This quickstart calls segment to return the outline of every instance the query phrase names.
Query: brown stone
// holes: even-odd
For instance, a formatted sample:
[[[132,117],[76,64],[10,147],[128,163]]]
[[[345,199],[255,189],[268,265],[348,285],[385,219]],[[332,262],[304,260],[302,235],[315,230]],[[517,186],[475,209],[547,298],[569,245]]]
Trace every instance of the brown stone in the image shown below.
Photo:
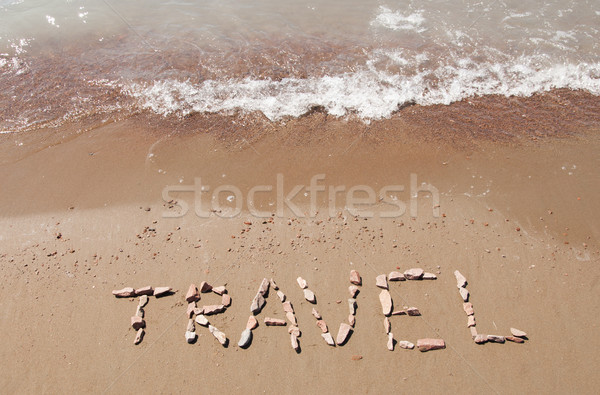
[[[518,329],[514,328],[511,327],[510,330],[511,334],[516,337],[520,337],[522,338],[527,337],[527,336],[526,332],[522,331]]]
[[[443,349],[445,348],[445,343],[443,339],[434,339],[427,338],[423,339],[418,339],[417,341],[417,345],[416,345],[419,350],[419,351],[424,352],[432,350]]]
[[[131,319],[131,325],[136,331],[140,329],[141,328],[145,328],[145,322],[143,318],[138,316],[132,316]]]
[[[297,321],[295,316],[293,312],[287,312],[286,314],[286,318],[289,320],[292,325],[297,325]]]
[[[143,328],[139,328],[137,331],[136,336],[134,340],[134,344],[137,345],[142,341],[145,334],[145,332]]]
[[[324,333],[328,332],[328,328],[326,322],[322,320],[318,320],[317,319],[316,324],[322,331]]]
[[[187,326],[186,331],[193,332],[195,332],[195,328],[194,319],[189,319],[188,322]]]
[[[337,345],[343,345],[347,340],[351,331],[352,331],[352,327],[350,325],[343,323],[341,323],[339,329],[336,340]]]
[[[199,288],[201,293],[207,293],[211,291],[212,290],[212,286],[206,282],[205,281],[201,282],[201,283]]]
[[[320,320],[322,318],[319,312],[314,308],[312,310],[312,315],[318,320]]]
[[[352,285],[348,288],[349,290],[350,296],[353,298],[355,298],[359,292],[359,288],[354,285]]]
[[[152,286],[146,286],[136,289],[135,292],[136,296],[140,296],[144,295],[148,296],[152,296],[154,291]]]
[[[391,315],[395,316],[396,315],[407,315],[407,312],[404,310],[396,310],[398,311],[393,311]]]
[[[476,326],[475,318],[474,315],[470,315],[469,317],[468,315],[468,321],[467,325],[468,327],[472,327]]]
[[[213,326],[211,325],[209,325],[209,329],[210,333],[212,333],[214,337],[218,340],[220,344],[225,345],[227,344],[227,339],[225,334]]]
[[[265,296],[268,294],[270,284],[268,280],[265,278],[263,278],[259,287],[258,292],[260,294],[264,297]]]
[[[195,284],[191,284],[186,294],[185,300],[189,303],[196,302],[201,299],[200,298],[200,293],[197,288]]]
[[[468,302],[469,298],[469,291],[465,288],[461,288],[463,287],[459,288],[459,292],[464,302]]]
[[[298,277],[297,280],[297,282],[300,287],[300,288],[305,289],[307,288],[307,284],[306,280],[301,277]]]
[[[350,358],[354,361],[358,361],[363,359],[364,358],[360,355],[354,355]]]
[[[257,293],[252,302],[250,309],[253,314],[257,314],[261,311],[264,306],[266,302],[263,296],[259,293]]]
[[[506,340],[517,343],[524,343],[525,341],[525,340],[519,337],[512,336],[508,336],[504,338],[506,339]]]
[[[376,277],[376,286],[383,289],[388,289],[388,285],[387,278],[385,274],[381,274]]]
[[[436,274],[430,273],[425,272],[422,277],[423,280],[436,280],[437,278]]]
[[[415,307],[411,307],[407,309],[407,315],[412,316],[420,316],[421,314],[419,310]]]
[[[351,270],[350,275],[350,282],[355,285],[361,286],[362,284],[362,280],[359,274],[356,270]]]
[[[487,342],[488,340],[488,336],[483,334],[477,334],[474,338],[474,342],[477,344],[483,344]]]
[[[383,323],[386,334],[390,333],[391,329],[391,324],[388,318],[389,317],[385,317]]]
[[[221,295],[223,296],[222,297],[221,304],[227,307],[229,307],[231,304],[231,298],[229,294],[225,293]]]
[[[282,303],[283,309],[285,312],[289,312],[294,313],[294,310],[292,305],[290,301],[289,301]]]
[[[413,269],[406,270],[404,273],[404,277],[408,280],[420,280],[423,276],[424,272],[423,269],[417,268],[411,268]]]
[[[212,292],[213,292],[221,296],[222,295],[227,293],[226,287],[224,286],[220,286],[212,288]]]
[[[265,317],[264,320],[265,325],[270,326],[285,326],[286,324],[286,322],[284,320],[275,318]]]
[[[466,314],[469,316],[474,314],[474,312],[472,303],[468,302],[464,303],[463,304],[463,308]]]
[[[165,296],[171,293],[172,289],[171,287],[157,287],[154,289],[153,296],[158,297]]]
[[[135,291],[134,289],[130,287],[128,287],[118,290],[113,290],[112,293],[115,296],[119,298],[124,297],[132,297],[136,296]]]
[[[494,335],[487,335],[487,340],[490,342],[500,343],[504,343],[505,342],[505,338],[504,336]]]
[[[382,307],[382,311],[385,316],[387,316],[391,314],[392,308],[393,302],[392,304],[392,299],[390,293],[386,290],[382,290],[379,296],[380,302]]]
[[[467,281],[465,277],[457,270],[455,270],[454,273],[455,276],[457,281],[457,286],[458,288],[462,288],[466,287],[467,283]]]
[[[402,273],[394,271],[389,273],[388,278],[389,281],[405,281],[406,279],[403,273]]]
[[[258,323],[255,317],[254,316],[250,316],[247,322],[246,329],[250,329],[251,330],[255,329],[258,325]]]
[[[224,305],[209,305],[207,306],[203,306],[203,314],[205,315],[209,315],[218,314],[224,312],[226,309]]]
[[[197,306],[196,307],[196,302],[195,302],[188,303],[188,304],[186,312],[187,317],[190,318],[195,314],[196,314],[196,310]]]

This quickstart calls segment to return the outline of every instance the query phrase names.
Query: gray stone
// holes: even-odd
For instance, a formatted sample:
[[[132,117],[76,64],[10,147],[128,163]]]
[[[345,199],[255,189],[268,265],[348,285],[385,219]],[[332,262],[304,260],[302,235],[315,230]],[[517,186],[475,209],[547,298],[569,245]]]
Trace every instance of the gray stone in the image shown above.
[[[218,340],[220,344],[225,345],[226,345],[227,341],[226,335],[222,332],[218,330],[218,329],[211,325],[209,325],[209,330],[217,340]]]
[[[469,298],[469,291],[465,288],[461,288],[463,287],[459,288],[459,292],[464,302],[468,302]]]
[[[209,322],[207,318],[203,315],[197,315],[194,321],[200,325],[207,327],[209,324]]]
[[[391,329],[391,324],[387,316],[386,318],[385,316],[383,324],[384,325],[384,329],[386,333],[386,334],[390,333]]]
[[[240,339],[238,343],[238,346],[242,348],[246,348],[250,344],[252,337],[252,331],[249,329],[245,329],[242,333]]]
[[[406,270],[404,273],[404,277],[408,280],[420,280],[423,276],[424,272],[423,269],[419,268],[411,268],[413,269]]]
[[[266,302],[263,296],[259,293],[257,293],[252,302],[250,309],[253,314],[257,314],[260,313]]]
[[[381,274],[376,277],[376,286],[383,289],[388,289],[388,285],[387,278],[385,274]]]
[[[511,334],[516,337],[520,337],[522,338],[527,337],[527,333],[518,329],[514,328],[511,327],[510,330]]]
[[[134,344],[137,345],[142,341],[145,334],[145,332],[143,328],[141,328],[137,330],[136,336],[134,340]]]
[[[333,346],[335,346],[335,344],[334,340],[332,336],[329,332],[325,333],[322,333],[321,335],[328,345]]]
[[[414,349],[415,345],[408,341],[404,340],[399,342],[398,341],[398,346],[404,349]]]
[[[423,280],[436,280],[437,278],[436,274],[430,273],[425,272],[422,277]]]
[[[454,273],[455,276],[457,281],[457,286],[458,288],[462,288],[466,287],[467,283],[467,281],[465,277],[457,270],[455,270]]]
[[[404,274],[394,271],[389,273],[388,278],[389,281],[405,281],[406,279],[404,275]]]
[[[382,311],[385,316],[387,316],[391,314],[392,310],[392,299],[390,293],[386,290],[382,290],[379,296],[380,302],[382,307]]]
[[[348,299],[349,312],[351,315],[355,315],[356,313],[356,306],[357,308],[356,300],[351,298],[352,299]]]
[[[142,308],[146,306],[149,300],[148,295],[142,295],[141,297],[140,295],[138,306]]]
[[[269,290],[270,283],[269,282],[266,278],[262,278],[264,279],[262,280],[258,290],[258,293],[262,295],[263,297],[266,296]]]
[[[185,332],[185,336],[187,343],[191,344],[195,342],[197,337],[197,335],[195,332],[187,331]]]
[[[505,339],[506,340],[504,336],[492,335],[487,335],[487,340],[490,342],[501,343],[505,343]]]

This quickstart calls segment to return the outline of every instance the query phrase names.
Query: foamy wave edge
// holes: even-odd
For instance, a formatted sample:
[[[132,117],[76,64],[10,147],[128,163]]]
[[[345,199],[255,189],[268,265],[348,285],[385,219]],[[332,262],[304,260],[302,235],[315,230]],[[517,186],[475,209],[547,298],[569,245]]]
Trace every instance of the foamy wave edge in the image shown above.
[[[302,79],[288,78],[277,81],[266,79],[241,79],[208,80],[195,85],[187,81],[167,80],[148,83],[116,83],[124,93],[137,99],[140,107],[165,116],[176,114],[184,116],[194,113],[262,112],[270,121],[279,121],[287,117],[299,117],[316,108],[323,108],[328,114],[338,117],[354,115],[366,121],[387,118],[406,104],[430,105],[441,104],[446,105],[475,96],[494,95],[527,97],[534,94],[562,88],[586,91],[594,95],[600,95],[600,63],[561,64],[541,69],[533,68],[531,59],[522,59],[511,64],[491,63],[461,67],[448,66],[407,76],[396,75],[370,68],[351,73]],[[432,86],[432,78],[437,82]]]

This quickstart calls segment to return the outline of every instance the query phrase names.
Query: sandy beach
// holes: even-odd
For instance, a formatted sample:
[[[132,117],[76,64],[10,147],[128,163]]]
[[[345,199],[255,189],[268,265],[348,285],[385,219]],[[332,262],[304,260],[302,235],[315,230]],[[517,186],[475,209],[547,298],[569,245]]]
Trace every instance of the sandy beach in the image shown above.
[[[535,138],[514,126],[510,137],[502,133],[460,139],[449,133],[416,133],[399,119],[370,124],[336,119],[317,113],[279,125],[257,120],[248,128],[225,117],[211,123],[222,131],[155,133],[133,118],[86,131],[69,130],[0,135],[0,246],[2,362],[0,382],[7,392],[158,392],[297,393],[468,392],[485,393],[594,393],[600,384],[598,348],[599,213],[594,207],[600,190],[598,129],[581,127],[566,134],[541,133]],[[395,310],[417,306],[422,316],[390,316],[395,340],[445,339],[446,349],[424,352],[399,348],[388,352],[376,276],[418,267],[437,275],[437,280],[389,282]],[[227,335],[229,346],[223,347],[205,328],[196,324],[197,343],[187,344],[184,337],[187,323],[185,294],[190,284],[225,285],[233,302],[226,312],[208,317],[211,323]],[[247,350],[236,345],[249,317],[252,300],[263,278],[274,279],[293,305],[301,334],[299,353],[292,349],[287,328],[264,326],[264,317],[286,318],[277,295],[271,290]],[[310,309],[318,308],[334,337],[341,322],[348,322],[349,270],[358,270],[362,277],[354,330],[345,346],[329,347],[323,340]],[[474,344],[453,273],[456,269],[467,277],[478,333],[509,336],[511,326],[528,332],[526,343]],[[129,326],[138,298],[114,298],[112,290],[147,286],[172,286],[174,295],[151,299],[145,309],[145,338],[134,346],[135,330]],[[367,218],[350,214],[345,192],[359,184],[375,190],[375,201],[360,207],[373,213]],[[217,193],[218,204],[198,192],[202,210],[195,198],[196,178],[213,193],[221,185],[235,186],[245,199],[237,216],[223,218],[240,199]],[[303,187],[292,203],[302,212],[298,216],[288,204],[278,215],[277,176],[282,176],[285,195],[297,184]],[[269,215],[261,218],[250,213],[246,198],[256,185],[272,186],[274,191],[257,194],[254,208]],[[316,193],[314,217],[305,188],[320,173],[319,185],[326,190]],[[301,275],[317,298],[316,306],[306,301],[295,279]],[[202,293],[200,304],[219,304],[219,295]],[[345,187],[332,206],[329,187]],[[381,195],[383,186],[403,186],[387,197]],[[404,213],[386,219],[380,214],[400,209],[404,203]],[[412,198],[411,175],[420,191]],[[182,201],[189,207],[183,216]]]

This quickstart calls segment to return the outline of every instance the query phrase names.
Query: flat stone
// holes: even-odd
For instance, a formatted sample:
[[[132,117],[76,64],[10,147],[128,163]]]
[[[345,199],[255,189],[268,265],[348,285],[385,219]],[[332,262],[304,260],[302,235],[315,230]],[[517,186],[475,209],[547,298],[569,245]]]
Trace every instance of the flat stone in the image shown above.
[[[319,312],[314,308],[312,308],[312,315],[318,320],[320,320],[322,318]]]
[[[282,303],[285,302],[286,298],[285,294],[281,291],[277,291],[277,295]]]
[[[205,315],[200,314],[202,315],[197,315],[195,318],[195,322],[199,324],[200,325],[207,327],[209,324],[209,322]]]
[[[260,294],[264,297],[266,297],[268,293],[270,285],[269,281],[265,278],[263,278],[259,287],[258,292]]]
[[[353,327],[355,326],[355,315],[350,314],[348,317],[348,324]]]
[[[213,335],[219,342],[222,345],[226,345],[227,341],[227,339],[226,335],[215,327],[211,325],[209,325],[209,330]]]
[[[504,338],[508,341],[509,341],[517,343],[524,343],[525,341],[525,340],[519,337],[512,336],[508,336]]]
[[[199,288],[201,293],[207,293],[211,291],[212,290],[212,286],[206,282],[205,281],[201,282],[201,283]]]
[[[352,298],[350,299],[348,299],[349,312],[351,315],[355,315],[356,313],[356,309],[357,307],[356,300]]]
[[[305,289],[307,288],[307,284],[306,280],[301,277],[298,277],[297,280],[297,282],[300,287],[300,288]]]
[[[477,330],[475,326],[471,327],[469,327],[472,338],[475,338],[478,334]]]
[[[415,345],[408,341],[404,340],[398,342],[398,346],[404,349],[414,349]]]
[[[172,288],[170,287],[157,287],[154,289],[153,296],[158,297],[164,296],[170,294],[172,290]]]
[[[287,312],[286,315],[286,317],[291,324],[293,325],[297,325],[297,320],[293,312]]]
[[[272,277],[269,281],[271,288],[273,288],[275,290],[279,290],[279,288],[275,282],[273,278]]]
[[[460,287],[459,290],[460,295],[462,298],[464,302],[468,302],[469,298],[469,291],[465,288]]]
[[[193,313],[196,315],[200,315],[204,314],[203,307],[198,307],[194,309]],[[191,319],[191,314],[190,317]]]
[[[245,329],[242,333],[239,341],[238,344],[239,347],[244,348],[248,347],[251,341],[252,337],[252,331],[249,329]]]
[[[290,301],[289,301],[282,303],[283,309],[285,312],[289,312],[294,313],[294,310],[292,305]]]
[[[297,336],[293,335],[295,334],[290,334],[291,345],[294,350],[297,351],[299,350],[299,345],[298,341]]]
[[[360,286],[362,285],[362,281],[361,277],[358,272],[359,271],[353,270],[351,270],[350,275],[350,283]]]
[[[144,312],[144,311],[142,307],[138,305],[136,309],[136,314],[134,315],[138,316],[142,318],[144,318],[145,313]]]
[[[231,304],[231,298],[229,294],[225,293],[226,294],[222,294],[221,300],[221,304],[226,307],[229,307]]]
[[[285,326],[286,324],[286,322],[284,320],[275,318],[265,317],[264,320],[265,325],[270,326]]]
[[[436,274],[425,272],[422,277],[423,280],[436,280],[437,278]]]
[[[423,269],[419,268],[411,268],[413,269],[406,270],[404,273],[404,277],[408,280],[420,280],[423,276],[424,272]]]
[[[208,306],[203,306],[203,314],[206,315],[212,315],[221,313],[225,311],[226,307],[223,305],[210,305]]]
[[[522,337],[520,338],[527,337],[527,336],[526,332],[522,331],[518,329],[514,328],[511,327],[510,330],[511,334],[516,337]]]
[[[419,350],[419,351],[424,352],[432,350],[443,349],[445,348],[445,343],[443,339],[434,339],[427,338],[423,339],[418,339],[417,341],[417,345],[416,345]]]
[[[352,327],[349,325],[341,322],[338,332],[336,340],[337,345],[342,345],[345,343],[348,338],[351,331],[352,331]]]
[[[138,306],[142,308],[146,306],[149,300],[149,299],[148,295],[142,295],[141,297],[140,295]]]
[[[382,311],[385,316],[387,316],[391,314],[392,308],[392,299],[390,293],[386,290],[382,290],[379,296],[380,302],[382,307]]]
[[[131,319],[131,325],[136,331],[140,329],[141,328],[145,328],[146,324],[142,317],[136,316],[132,316]]]
[[[152,296],[154,291],[154,290],[152,286],[146,286],[136,289],[135,292],[136,296],[143,296],[141,295]]]
[[[465,312],[468,316],[473,315],[474,315],[474,312],[472,303],[468,302],[464,303],[463,304],[463,308]]]
[[[420,316],[421,314],[419,310],[415,307],[411,307],[406,310],[408,316]]]
[[[227,293],[227,290],[225,286],[220,286],[212,288],[212,292],[213,292],[221,296]]]
[[[383,323],[386,334],[390,333],[391,329],[391,324],[388,318],[389,317],[385,317]]]
[[[388,285],[387,278],[385,274],[381,274],[376,277],[376,286],[383,289],[388,289]]]
[[[186,294],[185,300],[189,303],[193,302],[197,302],[200,298],[200,293],[197,288],[195,284],[191,284]]]
[[[311,290],[307,289],[304,289],[303,291],[305,299],[311,303],[315,304],[316,302],[316,298],[314,294]]]
[[[247,322],[246,329],[250,329],[251,330],[255,329],[258,325],[258,322],[254,316],[250,316]]]
[[[322,333],[321,335],[328,345],[333,346],[335,346],[335,344],[334,340],[332,336],[329,332],[325,333]]]
[[[468,315],[468,321],[467,325],[469,328],[472,327],[476,326],[475,318],[474,315],[470,315],[469,317]]]
[[[130,287],[128,287],[118,290],[113,290],[112,293],[115,296],[119,298],[122,297],[132,297],[136,296],[135,291],[134,289]]]
[[[392,316],[399,315],[407,315],[407,311],[405,310],[396,310],[391,313]]]
[[[136,336],[134,340],[134,345],[138,345],[142,341],[145,334],[145,332],[143,328],[141,328],[137,330]]]
[[[359,288],[354,285],[351,285],[348,289],[351,297],[355,299],[359,292]]]
[[[465,277],[457,270],[455,270],[454,273],[455,276],[457,281],[457,286],[458,288],[462,288],[466,287],[467,283],[467,281]]]
[[[190,318],[195,314],[196,314],[197,307],[196,302],[191,302],[190,304],[189,302],[186,310],[186,314],[188,318]]]
[[[194,319],[189,319],[188,322],[187,326],[186,331],[193,332],[195,332],[195,328]]]
[[[483,334],[477,334],[474,338],[474,342],[477,344],[483,344],[487,342],[488,340],[488,336]]]
[[[494,335],[487,335],[487,340],[490,342],[501,343],[505,343],[505,339],[506,340],[504,336]]]
[[[389,351],[393,351],[394,349],[394,340],[393,333],[389,332],[391,333],[388,333],[388,338],[387,347]]]
[[[326,322],[322,320],[318,320],[317,319],[316,324],[322,331],[324,333],[328,332],[328,328]]]
[[[195,342],[197,337],[197,334],[194,332],[186,331],[185,333],[185,337],[188,344],[191,344]]]
[[[299,337],[301,336],[301,332],[298,327],[299,326],[294,325],[291,325],[288,329],[288,333],[290,334],[294,334],[295,336]]]
[[[393,271],[389,273],[388,278],[389,281],[405,281],[406,279],[403,273],[402,273],[395,271]]]
[[[250,309],[253,314],[257,314],[260,313],[266,302],[263,296],[259,293],[257,293],[252,302]]]

